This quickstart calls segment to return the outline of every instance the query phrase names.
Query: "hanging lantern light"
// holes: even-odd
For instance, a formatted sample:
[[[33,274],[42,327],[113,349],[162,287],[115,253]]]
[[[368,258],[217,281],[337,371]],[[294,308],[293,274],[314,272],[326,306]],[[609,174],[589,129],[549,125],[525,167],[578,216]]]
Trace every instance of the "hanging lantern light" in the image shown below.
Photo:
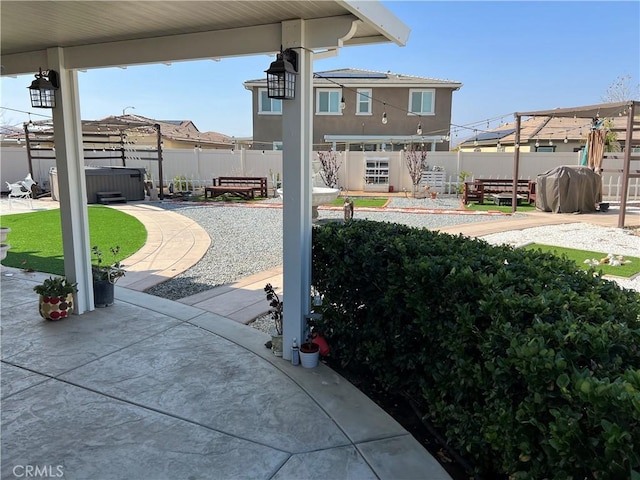
[[[31,104],[33,108],[55,108],[56,104],[55,91],[59,89],[59,78],[57,73],[53,70],[46,71],[43,73],[41,67],[38,74],[35,74],[35,79],[28,88],[30,91]]]
[[[267,72],[267,93],[269,98],[278,99],[295,99],[295,87],[298,63],[298,53],[291,49],[287,49],[283,51],[281,47],[281,51],[277,56],[276,60],[272,62]]]

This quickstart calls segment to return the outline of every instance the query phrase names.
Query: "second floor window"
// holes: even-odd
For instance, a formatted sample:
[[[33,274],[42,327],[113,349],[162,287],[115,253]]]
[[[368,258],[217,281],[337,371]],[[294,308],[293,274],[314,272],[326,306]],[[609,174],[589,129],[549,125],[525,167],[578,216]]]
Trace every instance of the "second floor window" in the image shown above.
[[[259,89],[259,105],[258,112],[261,114],[276,114],[280,115],[282,112],[282,100],[278,99],[273,99],[269,98],[267,93],[267,89]]]
[[[372,101],[372,93],[371,89],[357,89],[357,107],[356,114],[361,115],[371,115],[372,113],[371,105]]]
[[[317,89],[316,100],[316,114],[341,114],[340,108],[341,92],[340,89]]]
[[[409,95],[409,110],[412,114],[425,115],[434,114],[435,94],[435,90],[431,89],[423,89],[419,90],[415,89],[411,89]]]

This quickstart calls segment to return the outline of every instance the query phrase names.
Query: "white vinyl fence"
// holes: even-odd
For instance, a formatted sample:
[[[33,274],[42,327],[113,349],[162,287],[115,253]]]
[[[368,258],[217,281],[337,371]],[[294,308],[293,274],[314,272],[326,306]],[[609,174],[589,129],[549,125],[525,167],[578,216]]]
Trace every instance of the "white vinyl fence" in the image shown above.
[[[213,178],[220,176],[254,176],[267,177],[270,190],[276,181],[283,176],[281,151],[173,149],[163,151],[163,183],[167,189],[171,183],[176,191],[197,189],[212,184]],[[391,189],[411,193],[412,185],[404,160],[404,152],[371,152],[349,151],[340,153],[339,187],[346,191],[372,191],[387,192]],[[427,162],[429,169],[445,173],[446,182],[436,188],[443,193],[455,193],[462,180],[461,175],[465,171],[467,181],[476,178],[512,178],[514,153],[464,152],[428,152]],[[546,153],[524,152],[520,156],[519,178],[534,180],[539,174],[561,165],[579,165],[579,153]],[[0,172],[3,192],[7,191],[6,182],[12,183],[24,179],[28,171],[26,149],[18,147],[2,147],[0,154]],[[158,185],[158,162],[143,151],[127,153],[126,166],[145,168],[149,179]],[[622,187],[622,173],[603,173],[603,196],[610,201],[619,201]],[[54,160],[33,159],[34,179],[46,190],[50,189],[49,170],[56,165]],[[91,152],[87,152],[86,166],[121,166],[122,162],[115,151],[112,159],[91,159]],[[635,178],[630,180],[628,200],[640,200],[640,179]],[[603,168],[622,171],[622,155],[612,158],[605,158]],[[375,163],[376,169],[374,176],[372,167]]]

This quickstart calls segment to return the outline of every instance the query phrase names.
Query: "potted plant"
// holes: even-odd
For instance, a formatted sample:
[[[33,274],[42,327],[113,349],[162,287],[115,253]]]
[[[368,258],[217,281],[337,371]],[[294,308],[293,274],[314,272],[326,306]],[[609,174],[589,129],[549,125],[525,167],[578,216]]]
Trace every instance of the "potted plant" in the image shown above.
[[[320,356],[325,357],[330,353],[330,348],[325,339],[317,329],[316,326],[315,321],[320,315],[316,313],[311,315],[307,320],[307,324],[310,332],[305,343],[304,343],[299,347],[300,355],[300,363],[305,368],[315,368],[318,364]],[[320,306],[317,304],[316,308]]]
[[[114,285],[119,278],[125,275],[125,271],[120,261],[115,261],[112,263],[104,264],[103,253],[98,246],[92,246],[92,254],[94,258],[94,262],[92,265],[93,289],[94,293],[94,303],[95,307],[106,307],[114,304]],[[109,248],[114,260],[119,253],[121,247],[117,246]]]
[[[316,342],[315,344],[309,336],[306,342],[300,345],[300,361],[301,365],[305,368],[314,368],[318,365],[320,352],[320,347]]]
[[[269,311],[270,316],[274,322],[274,327],[271,332],[271,347],[272,351],[275,356],[282,357],[283,353],[282,325],[283,319],[283,303],[273,288],[271,284],[267,284],[264,288],[267,300],[271,308]]]
[[[54,321],[66,318],[73,310],[73,294],[76,291],[77,283],[70,283],[65,277],[50,277],[41,284],[34,287],[33,289],[39,296],[39,313],[44,319]]]

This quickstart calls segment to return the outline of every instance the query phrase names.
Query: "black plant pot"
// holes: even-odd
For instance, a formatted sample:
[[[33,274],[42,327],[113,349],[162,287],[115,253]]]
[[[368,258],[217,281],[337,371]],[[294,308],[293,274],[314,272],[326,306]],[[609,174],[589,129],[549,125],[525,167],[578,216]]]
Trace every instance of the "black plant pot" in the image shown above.
[[[114,284],[106,280],[93,280],[94,302],[95,307],[99,308],[113,305],[114,301]]]

